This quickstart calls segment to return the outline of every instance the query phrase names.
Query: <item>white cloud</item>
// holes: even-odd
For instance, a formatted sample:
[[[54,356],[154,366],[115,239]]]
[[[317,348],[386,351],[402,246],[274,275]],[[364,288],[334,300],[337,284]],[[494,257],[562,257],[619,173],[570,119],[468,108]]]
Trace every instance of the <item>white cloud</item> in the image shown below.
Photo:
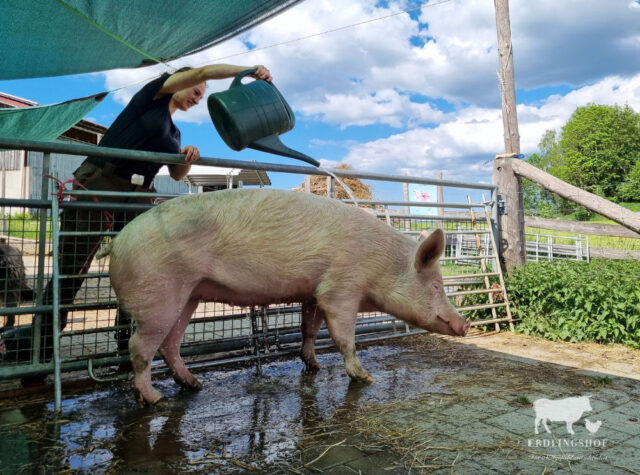
[[[315,0],[302,3],[237,38],[181,61],[196,66],[219,60],[244,65],[265,64],[271,69],[279,89],[312,131],[314,122],[336,127],[343,133],[338,140],[350,148],[344,159],[356,168],[380,171],[411,170],[416,173],[432,175],[442,170],[451,179],[486,179],[491,168],[482,164],[504,149],[499,90],[496,72],[498,66],[494,4],[489,0],[456,0],[426,8],[413,18],[405,14],[275,47],[248,52],[247,42],[260,48],[388,15],[416,3],[404,1],[383,6],[376,0]],[[522,152],[533,153],[545,129],[561,127],[578,106],[594,103],[629,105],[640,111],[640,37],[637,26],[640,22],[639,2],[626,0],[510,0],[510,11],[517,87],[530,91],[553,85],[568,85],[576,89],[562,96],[541,97],[535,104],[518,105]],[[111,88],[153,76],[163,67],[106,72],[107,87]],[[398,133],[353,144],[347,131],[379,124],[398,128]],[[175,115],[177,121],[204,122],[210,121],[204,102],[193,110]],[[124,105],[140,85],[115,92],[116,99]],[[230,81],[210,82],[209,91],[224,89]],[[450,105],[444,112],[435,107],[445,101]],[[317,147],[324,142],[310,139]]]
[[[390,89],[382,89],[372,94],[326,94],[322,100],[309,102],[300,107],[300,112],[309,118],[318,117],[321,121],[332,125],[336,125],[343,129],[349,126],[364,126],[376,123],[386,124],[393,127],[412,126],[431,123],[441,123],[447,115],[427,103],[420,103],[412,102],[409,96]]]
[[[418,128],[378,140],[352,145],[344,160],[355,168],[364,170],[407,171],[423,176],[435,176],[442,170],[447,178],[472,181],[488,180],[492,168],[481,165],[504,150],[501,110],[470,107],[459,112],[454,120],[434,128]],[[541,138],[546,130],[559,129],[564,125],[576,108],[593,103],[624,106],[628,105],[640,111],[640,74],[629,79],[614,77],[607,78],[596,84],[573,91],[564,96],[551,96],[539,106],[519,105],[517,109],[522,153],[529,154],[536,152]]]

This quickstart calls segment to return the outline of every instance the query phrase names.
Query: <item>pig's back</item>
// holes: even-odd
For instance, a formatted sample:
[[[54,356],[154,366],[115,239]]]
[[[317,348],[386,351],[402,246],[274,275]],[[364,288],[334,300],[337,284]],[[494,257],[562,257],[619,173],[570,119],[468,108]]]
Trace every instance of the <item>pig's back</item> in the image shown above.
[[[111,267],[125,264],[134,255],[139,267],[157,267],[160,262],[173,268],[179,264],[192,268],[198,268],[205,274],[212,268],[223,270],[261,267],[267,271],[298,275],[305,270],[314,274],[325,272],[328,266],[352,267],[353,263],[368,259],[373,254],[391,254],[400,246],[403,239],[407,239],[367,212],[334,200],[306,193],[289,192],[281,190],[245,189],[241,190],[227,190],[175,198],[139,216],[126,226],[114,241],[111,257]]]

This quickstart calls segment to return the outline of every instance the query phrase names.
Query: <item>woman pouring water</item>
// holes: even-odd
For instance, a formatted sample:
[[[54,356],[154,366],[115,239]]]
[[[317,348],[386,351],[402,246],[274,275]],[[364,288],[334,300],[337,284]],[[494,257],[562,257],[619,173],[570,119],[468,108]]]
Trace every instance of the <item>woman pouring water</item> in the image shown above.
[[[230,78],[247,69],[255,69],[252,77],[271,82],[272,76],[266,67],[259,65],[249,67],[223,64],[216,64],[197,68],[183,68],[172,74],[166,73],[148,83],[138,91],[108,129],[98,146],[184,155],[184,164],[173,164],[168,166],[170,175],[174,180],[182,180],[189,171],[192,163],[200,157],[199,149],[191,145],[182,146],[180,131],[173,122],[172,115],[178,110],[185,111],[198,104],[205,94],[206,81]],[[89,156],[73,174],[77,182],[73,187],[99,191],[154,192],[153,179],[163,165],[159,163],[112,158]],[[64,209],[60,215],[61,231],[102,231],[108,228],[118,231],[139,213],[123,211],[114,213],[113,220],[103,212],[84,209]],[[60,242],[60,274],[73,276],[86,273],[101,241],[101,236],[62,236]],[[73,303],[76,294],[83,282],[82,278],[60,279],[60,301],[63,305]],[[44,313],[42,320],[43,326],[42,357],[47,361],[52,355],[52,313]],[[117,331],[118,349],[125,351],[130,333],[129,322],[127,316],[118,315],[116,323],[122,327]],[[152,203],[152,198],[110,198],[99,198],[103,201],[135,203]],[[52,282],[48,283],[43,304],[52,304]],[[67,310],[60,310],[60,328],[66,327]],[[78,200],[92,200],[92,197],[82,197]],[[20,346],[25,347],[29,342],[23,342]]]

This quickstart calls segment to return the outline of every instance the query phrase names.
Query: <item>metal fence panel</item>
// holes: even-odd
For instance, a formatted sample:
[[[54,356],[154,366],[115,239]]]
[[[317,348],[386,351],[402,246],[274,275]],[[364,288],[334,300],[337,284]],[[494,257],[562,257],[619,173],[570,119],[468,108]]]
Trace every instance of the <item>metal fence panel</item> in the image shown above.
[[[417,237],[421,231],[442,228],[446,236],[446,252],[441,262],[447,292],[457,307],[476,313],[476,324],[511,321],[508,304],[494,297],[495,284],[504,297],[505,292],[492,233],[495,224],[492,220],[491,203],[476,204],[452,203],[453,208],[479,209],[479,218],[457,215],[410,215],[403,212],[403,208],[383,203],[371,205],[373,213],[399,231]],[[0,316],[4,321],[4,356],[0,369],[0,379],[14,378],[40,372],[52,372],[51,348],[38,352],[36,335],[43,330],[39,326],[40,315],[54,309],[45,297],[45,290],[51,278],[53,264],[50,210],[53,202],[33,200],[1,200],[0,205],[4,207],[3,235],[24,261],[25,284],[36,292],[32,299],[20,299],[10,302],[6,278]],[[215,302],[201,302],[194,314],[183,338],[183,353],[194,355],[212,355],[216,358],[248,355],[254,358],[285,351],[298,351],[300,346],[300,304],[278,305],[262,308],[235,307]],[[66,275],[62,268],[60,314],[68,312],[66,325],[60,335],[59,355],[63,370],[88,368],[93,376],[96,366],[113,366],[128,359],[127,351],[119,347],[115,332],[122,329],[117,323],[117,301],[108,278],[108,259],[86,262],[81,272],[83,281],[72,302],[65,298],[65,287],[81,275]],[[358,338],[380,338],[418,332],[391,316],[378,313],[359,314],[357,326]],[[90,208],[96,211],[89,219],[105,220],[102,208],[109,208],[114,216],[114,231],[134,213],[142,212],[144,206],[129,210],[126,206],[86,202],[59,203],[62,209]],[[401,185],[403,181],[410,182],[415,178],[353,172],[353,176]],[[90,236],[95,222],[77,222],[78,229],[66,228],[60,231],[61,239],[70,235]],[[257,169],[274,168],[298,173],[316,169],[246,162]],[[68,170],[56,163],[62,161],[69,163],[68,158],[52,155],[53,170]],[[17,215],[6,209],[19,205],[29,210],[26,214]],[[10,344],[8,336],[19,336],[24,335]],[[318,338],[329,338],[324,329]],[[461,185],[455,182],[441,182],[450,186]],[[415,177],[416,182],[434,181]],[[502,313],[496,313],[497,307],[503,307]],[[60,252],[73,252],[61,247]],[[74,157],[79,163],[84,157]],[[29,352],[32,341],[35,349]],[[113,230],[103,235],[114,235]]]

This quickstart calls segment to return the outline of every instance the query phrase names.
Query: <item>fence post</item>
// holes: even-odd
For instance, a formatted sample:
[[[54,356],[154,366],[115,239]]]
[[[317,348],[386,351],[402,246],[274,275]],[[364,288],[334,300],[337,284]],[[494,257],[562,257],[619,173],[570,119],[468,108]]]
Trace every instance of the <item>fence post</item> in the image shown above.
[[[332,198],[336,197],[335,196],[335,183],[333,177],[329,176],[326,177],[327,191],[327,197]]]
[[[500,236],[499,245],[499,252],[501,261],[509,274],[517,267],[524,264],[526,258],[524,228],[524,209],[522,195],[521,178],[514,173],[512,165],[514,158],[507,156],[497,156],[494,161],[493,182],[498,187],[498,197],[502,199],[503,203],[497,203]]]
[[[404,228],[406,232],[411,230],[410,206],[405,206],[404,210],[407,217],[404,221]],[[403,183],[403,193],[404,201],[408,203],[410,202],[409,189],[409,184],[406,182]],[[403,175],[407,175],[404,172]],[[388,214],[388,207],[387,212]]]

